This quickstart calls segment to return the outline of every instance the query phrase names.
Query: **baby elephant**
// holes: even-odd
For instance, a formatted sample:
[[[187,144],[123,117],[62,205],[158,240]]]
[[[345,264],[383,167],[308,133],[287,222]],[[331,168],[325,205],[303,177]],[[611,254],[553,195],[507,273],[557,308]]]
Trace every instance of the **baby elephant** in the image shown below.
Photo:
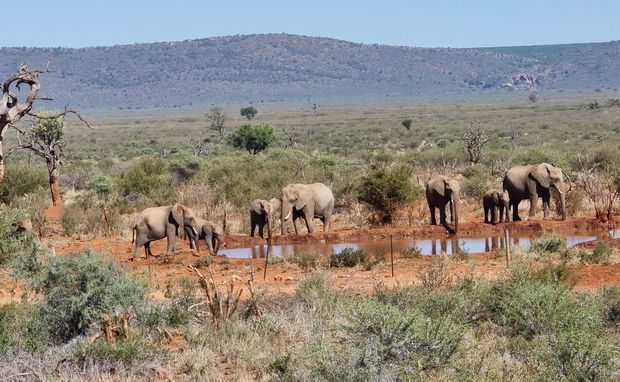
[[[499,223],[509,222],[509,195],[507,191],[501,191],[493,189],[486,192],[483,197],[484,219],[484,223],[496,224],[496,211],[499,211]],[[490,211],[490,222],[488,217]]]
[[[186,237],[189,238],[190,244],[190,248],[199,250],[199,240],[204,240],[208,247],[210,255],[217,255],[219,248],[224,236],[224,233],[221,227],[210,221],[205,220],[201,218],[195,218],[199,226],[197,231],[198,235],[197,237],[191,229],[187,228],[185,230]]]
[[[279,210],[281,205],[280,199],[273,198],[268,201],[260,199],[253,200],[250,205],[250,215],[251,229],[250,236],[254,238],[256,227],[258,227],[258,233],[261,238],[264,238],[264,229],[265,225],[268,225],[268,229],[272,227],[274,216],[277,216],[277,210]]]

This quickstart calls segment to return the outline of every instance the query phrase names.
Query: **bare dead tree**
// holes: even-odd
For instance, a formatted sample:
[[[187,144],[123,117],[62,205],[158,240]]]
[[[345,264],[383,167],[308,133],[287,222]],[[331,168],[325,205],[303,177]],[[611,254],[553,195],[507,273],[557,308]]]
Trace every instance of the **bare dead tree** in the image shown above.
[[[210,139],[209,138],[205,138],[197,142],[195,142],[190,138],[188,138],[187,142],[194,155],[198,156],[203,155],[208,155],[209,153],[209,149],[208,144],[210,143]]]
[[[225,127],[226,129],[225,123],[226,119],[225,115],[222,110],[219,106],[214,106],[216,107],[211,108],[209,114],[208,112],[207,117],[210,122],[209,129],[218,132],[220,138],[220,142],[224,141]]]
[[[593,203],[595,210],[596,218],[603,222],[613,222],[613,209],[616,201],[620,199],[620,175],[613,176],[613,173],[593,168],[589,168],[578,173],[575,179],[577,188],[583,191],[588,199]]]
[[[40,87],[39,74],[52,72],[49,68],[51,61],[46,64],[46,69],[28,69],[25,64],[21,64],[18,69],[18,73],[12,76],[3,83],[2,88],[2,95],[0,99],[0,183],[4,180],[5,174],[3,142],[6,133],[11,127],[15,128],[16,123],[24,116],[30,116],[45,119],[50,119],[65,115],[70,113],[75,115],[90,128],[90,126],[87,121],[83,119],[78,112],[65,108],[65,111],[54,116],[50,115],[44,116],[40,116],[32,111],[32,107],[35,100],[52,100],[49,98],[37,97]],[[30,89],[29,93],[21,103],[18,97],[11,90],[16,89],[20,92],[23,84],[27,85]]]
[[[511,125],[511,130],[508,139],[511,145],[511,152],[515,152],[517,145],[517,139],[520,134],[519,129],[517,125]]]
[[[489,138],[485,129],[481,127],[480,122],[475,120],[470,122],[470,126],[465,131],[464,135],[460,139],[463,143],[469,155],[469,161],[471,165],[475,165],[484,159],[484,145],[488,142]]]
[[[297,143],[292,132],[292,130],[288,124],[280,131],[282,131],[288,142],[287,141],[284,145],[284,149],[285,148],[293,147],[297,145]]]

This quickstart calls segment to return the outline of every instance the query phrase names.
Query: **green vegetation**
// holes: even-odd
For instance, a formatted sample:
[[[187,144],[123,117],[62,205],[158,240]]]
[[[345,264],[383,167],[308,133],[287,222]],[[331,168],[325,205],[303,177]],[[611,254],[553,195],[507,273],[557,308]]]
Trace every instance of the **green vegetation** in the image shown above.
[[[345,248],[337,253],[333,253],[330,257],[329,263],[330,267],[353,267],[359,264],[365,263],[367,260],[367,256],[365,252],[361,249]]]
[[[251,120],[258,112],[255,107],[250,106],[248,107],[244,107],[240,109],[240,114],[245,117],[249,120]]]
[[[247,150],[250,154],[255,155],[260,152],[264,151],[274,144],[278,139],[272,126],[268,124],[258,124],[254,125],[244,125],[227,136],[227,143],[234,148]]]

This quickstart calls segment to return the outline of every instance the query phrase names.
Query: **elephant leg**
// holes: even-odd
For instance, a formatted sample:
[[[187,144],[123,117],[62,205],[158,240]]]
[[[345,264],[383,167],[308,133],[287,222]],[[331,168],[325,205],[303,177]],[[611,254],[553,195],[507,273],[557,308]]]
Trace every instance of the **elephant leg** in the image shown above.
[[[446,212],[446,207],[447,203],[440,207],[439,206],[440,216],[440,224],[443,225],[447,225],[446,218],[447,217]]]
[[[146,242],[144,245],[145,258],[149,258],[147,257],[152,256],[152,254],[150,246],[150,242]]]
[[[264,225],[265,225],[262,221],[258,226],[258,233],[260,238],[264,238]]]
[[[173,226],[169,226],[167,230],[167,254],[169,255],[173,255],[176,250],[176,240],[177,234],[176,236],[177,228]]]
[[[255,221],[252,220],[251,223],[251,231],[250,236],[253,237],[255,236],[256,225],[257,225]]]
[[[543,219],[546,220],[550,220],[549,210],[550,208],[550,194],[548,194],[542,196],[543,212]]]
[[[430,214],[431,220],[431,225],[437,225],[436,218],[435,210],[435,206],[430,204],[429,205]]]
[[[512,205],[513,209],[513,221],[521,221],[521,217],[520,219],[519,214],[518,208],[520,203],[521,202],[516,200],[514,201],[511,200],[510,204]]]
[[[321,219],[324,225],[323,230],[323,232],[329,232],[330,228],[330,226],[331,216],[325,216],[322,218]]]
[[[499,221],[500,223],[504,223],[505,222],[504,215],[504,208],[501,204],[500,206],[498,206],[499,217]]]
[[[308,209],[304,209],[304,217],[308,231],[308,233],[314,233],[315,229],[314,228],[314,221],[313,223],[314,216],[314,212],[309,211]]]
[[[296,217],[293,221],[294,231],[295,229],[295,234],[298,235],[301,233],[300,221],[300,217]]]
[[[496,218],[497,220],[497,206],[496,208],[495,206],[491,208],[491,224],[493,224],[493,225],[497,223]]]
[[[488,218],[489,210],[488,206],[485,206],[483,207],[484,211],[484,222],[485,224],[489,223]]]
[[[528,217],[529,219],[533,219],[535,216],[536,211],[537,209],[538,199],[538,195],[534,194],[535,195],[530,196],[530,209]]]

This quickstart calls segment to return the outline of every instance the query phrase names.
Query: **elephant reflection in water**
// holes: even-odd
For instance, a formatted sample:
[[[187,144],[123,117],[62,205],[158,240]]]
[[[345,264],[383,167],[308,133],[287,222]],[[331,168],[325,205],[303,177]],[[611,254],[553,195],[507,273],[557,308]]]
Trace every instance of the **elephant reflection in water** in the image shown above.
[[[432,240],[431,245],[431,254],[435,255],[436,254],[453,254],[459,246],[458,240],[456,236],[450,236],[452,237]]]
[[[492,252],[490,251],[505,249],[506,247],[505,237],[489,237],[485,239],[485,252]]]

